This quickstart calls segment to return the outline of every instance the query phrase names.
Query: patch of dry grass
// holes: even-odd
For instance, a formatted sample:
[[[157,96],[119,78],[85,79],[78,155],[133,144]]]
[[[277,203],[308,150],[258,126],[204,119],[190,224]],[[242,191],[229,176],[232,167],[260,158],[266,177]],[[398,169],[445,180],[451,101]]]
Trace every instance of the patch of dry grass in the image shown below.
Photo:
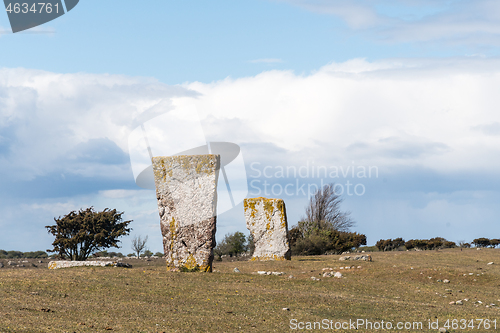
[[[0,332],[101,332],[108,331],[131,332],[288,332],[291,319],[308,322],[324,320],[343,321],[362,319],[374,321],[422,321],[425,329],[417,332],[427,332],[427,320],[465,319],[488,318],[500,324],[500,250],[486,249],[480,251],[452,249],[439,251],[372,253],[373,262],[338,261],[339,256],[293,257],[291,261],[279,262],[214,262],[215,273],[181,273],[167,272],[161,259],[151,262],[135,261],[132,269],[103,267],[62,269],[52,271],[45,268],[22,269],[5,267],[0,270],[0,297],[3,306],[0,310]],[[324,278],[320,275],[324,267],[331,267],[344,274],[344,279]],[[285,276],[262,276],[254,273],[259,270],[287,272]],[[339,270],[340,266],[361,265],[361,269]],[[449,305],[449,302],[468,298],[464,305]],[[449,285],[436,281],[450,279]],[[233,273],[234,267],[238,267],[242,273]],[[310,280],[313,275],[322,281]],[[493,302],[499,306],[485,307]],[[479,300],[483,305],[473,304]],[[494,265],[486,265],[493,260]]]

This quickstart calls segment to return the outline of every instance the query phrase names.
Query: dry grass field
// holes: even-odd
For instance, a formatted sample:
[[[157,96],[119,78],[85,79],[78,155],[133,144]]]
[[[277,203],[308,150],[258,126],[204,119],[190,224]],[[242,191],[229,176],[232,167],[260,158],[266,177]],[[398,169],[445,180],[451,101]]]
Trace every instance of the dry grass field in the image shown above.
[[[364,326],[352,329],[303,330],[307,331],[364,332],[437,332],[428,328],[429,320],[438,321],[440,328],[450,319],[476,320],[474,329],[449,328],[448,332],[500,332],[500,250],[451,249],[435,251],[371,253],[374,262],[339,261],[337,256],[296,257],[286,262],[214,262],[214,273],[185,273],[167,272],[161,259],[152,261],[130,260],[132,269],[106,267],[48,270],[45,263],[37,267],[15,268],[6,266],[0,269],[0,332],[285,332],[295,325],[326,321],[333,325],[360,319],[374,322],[391,322],[394,326],[399,322],[422,322],[422,328],[396,330],[368,329]],[[322,277],[322,268],[332,267],[344,275],[342,279]],[[283,276],[257,275],[260,270],[286,272]],[[478,329],[478,319],[491,319],[491,326],[488,330],[483,325]],[[450,305],[449,302],[462,300],[463,305]],[[351,265],[362,268],[338,270]],[[242,273],[232,272],[236,266]],[[313,275],[322,281],[312,280]],[[496,319],[497,330],[492,326]],[[447,279],[451,282],[437,282]]]

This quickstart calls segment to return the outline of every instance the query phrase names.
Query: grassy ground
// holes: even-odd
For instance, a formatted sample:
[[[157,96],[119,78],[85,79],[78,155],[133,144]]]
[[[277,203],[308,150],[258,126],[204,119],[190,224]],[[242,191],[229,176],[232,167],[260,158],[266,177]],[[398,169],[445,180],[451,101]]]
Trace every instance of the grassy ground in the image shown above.
[[[428,320],[438,321],[441,328],[448,319],[484,319],[497,320],[497,329],[484,327],[472,329],[449,329],[450,332],[489,332],[500,331],[500,250],[453,249],[436,251],[372,253],[373,262],[338,261],[339,256],[295,257],[288,262],[214,262],[214,273],[181,273],[167,272],[161,259],[148,262],[139,260],[129,261],[135,266],[131,269],[106,267],[47,270],[46,263],[33,267],[19,268],[5,267],[0,269],[0,332],[102,332],[106,331],[135,332],[276,332],[290,331],[290,323],[323,321],[344,322],[362,319],[374,322],[422,322],[422,329],[392,330],[394,332],[437,332],[428,328]],[[329,267],[345,274],[343,279],[321,277],[322,269]],[[254,273],[259,270],[287,272],[284,276],[262,276]],[[390,330],[370,330],[361,325],[357,332],[382,332]],[[462,305],[449,305],[450,301],[470,299]],[[340,266],[361,265],[361,268],[339,270]],[[238,267],[241,273],[233,273],[234,267]],[[351,330],[332,330],[343,333]],[[312,275],[322,281],[311,280]],[[449,279],[450,283],[436,282]],[[486,307],[492,303],[498,305]]]

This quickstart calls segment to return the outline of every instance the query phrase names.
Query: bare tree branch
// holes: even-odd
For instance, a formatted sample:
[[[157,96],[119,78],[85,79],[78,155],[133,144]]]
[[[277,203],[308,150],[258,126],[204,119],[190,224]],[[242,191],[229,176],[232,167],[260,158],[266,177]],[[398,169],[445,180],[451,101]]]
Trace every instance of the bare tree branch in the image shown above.
[[[143,239],[141,239],[141,236],[135,236],[132,241],[132,250],[137,254],[137,258],[139,258],[141,253],[146,250],[146,245],[148,238],[148,236],[147,236]]]
[[[340,206],[343,200],[339,195],[335,193],[335,183],[325,185],[323,188],[318,189],[314,195],[310,198],[308,206],[306,208],[306,215],[304,219],[306,229],[313,227],[320,229],[324,229],[331,228],[340,231],[349,231],[350,228],[355,226],[355,222],[350,217],[351,213],[347,211],[345,212],[341,211]]]

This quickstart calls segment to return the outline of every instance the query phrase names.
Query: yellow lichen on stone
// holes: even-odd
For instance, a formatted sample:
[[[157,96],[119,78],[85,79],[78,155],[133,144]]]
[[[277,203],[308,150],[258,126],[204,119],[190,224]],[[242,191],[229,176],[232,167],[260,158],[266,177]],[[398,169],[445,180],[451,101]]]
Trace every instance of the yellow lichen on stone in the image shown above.
[[[187,258],[185,263],[184,266],[186,268],[189,270],[193,270],[197,268],[198,266],[198,264],[196,260],[192,254],[189,254],[188,258]]]
[[[202,272],[212,272],[212,266],[210,265],[203,265],[199,267],[201,273]]]
[[[172,219],[170,222],[169,228],[170,232],[170,256],[173,264],[174,258],[174,252],[173,254],[174,244],[177,237],[176,230],[177,232],[177,227],[176,222],[174,217],[172,217]]]
[[[57,264],[55,263],[57,262],[50,262],[48,266],[48,269],[56,269]]]
[[[252,218],[255,218],[256,208],[255,209],[256,200],[254,199],[244,199],[244,210],[247,211],[247,209],[251,209],[251,213],[250,214]]]

